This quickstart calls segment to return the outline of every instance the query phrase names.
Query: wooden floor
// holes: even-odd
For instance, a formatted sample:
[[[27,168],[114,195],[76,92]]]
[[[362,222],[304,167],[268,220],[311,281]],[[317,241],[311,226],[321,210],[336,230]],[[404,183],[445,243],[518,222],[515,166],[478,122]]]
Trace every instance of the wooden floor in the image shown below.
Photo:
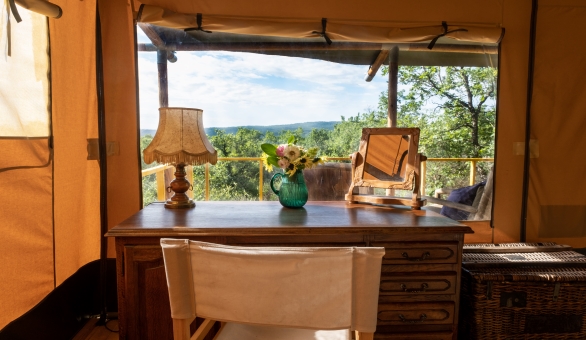
[[[84,327],[76,336],[73,340],[119,340],[118,332],[112,332],[118,330],[118,320],[112,320],[107,322],[107,328],[103,325],[97,325],[98,319],[91,319]]]

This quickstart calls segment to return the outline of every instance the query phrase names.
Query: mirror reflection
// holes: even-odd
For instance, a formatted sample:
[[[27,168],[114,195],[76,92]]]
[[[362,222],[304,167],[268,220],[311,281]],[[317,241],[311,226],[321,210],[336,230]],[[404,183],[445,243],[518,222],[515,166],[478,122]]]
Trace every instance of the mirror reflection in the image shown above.
[[[409,149],[410,135],[370,135],[369,137],[362,180],[374,180],[400,182],[405,181],[406,172]]]

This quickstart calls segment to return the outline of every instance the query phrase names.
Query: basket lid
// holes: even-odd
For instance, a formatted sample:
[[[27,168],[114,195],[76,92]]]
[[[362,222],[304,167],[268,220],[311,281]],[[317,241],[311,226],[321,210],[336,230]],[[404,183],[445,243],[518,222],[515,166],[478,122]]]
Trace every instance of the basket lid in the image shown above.
[[[568,264],[572,265],[577,264],[586,264],[586,256],[574,251],[562,251],[558,252],[542,252],[520,253],[463,253],[462,264],[465,267],[470,267],[480,265],[495,265],[502,266],[506,264],[513,264],[513,266],[524,265],[539,265],[562,264]]]
[[[463,268],[464,274],[470,275],[476,282],[487,281],[503,281],[514,282],[518,281],[539,282],[575,282],[579,281],[586,282],[586,267],[560,267],[556,268],[533,266],[526,266],[517,268],[477,268],[471,269],[467,268]]]
[[[568,245],[559,245],[554,242],[540,242],[538,243],[490,243],[468,244],[463,245],[463,253],[514,253],[537,252],[550,252],[567,251],[572,249],[572,247]]]

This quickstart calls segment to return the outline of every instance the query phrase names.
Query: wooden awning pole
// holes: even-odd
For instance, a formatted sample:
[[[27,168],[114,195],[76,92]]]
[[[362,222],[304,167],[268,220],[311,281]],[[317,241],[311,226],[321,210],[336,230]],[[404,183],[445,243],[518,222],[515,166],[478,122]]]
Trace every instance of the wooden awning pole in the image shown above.
[[[398,80],[398,61],[399,49],[396,45],[390,49],[389,54],[389,69],[388,76],[389,74],[388,85],[388,114],[387,127],[397,127],[397,102]],[[387,189],[385,193],[389,196],[395,196],[395,189]]]
[[[159,82],[158,81],[159,87],[159,107],[168,107],[168,88],[167,65],[167,50],[157,50],[157,62]]]
[[[388,86],[388,116],[387,127],[397,127],[397,102],[398,80],[398,64],[399,48],[397,46],[390,48],[389,57],[389,69],[388,76],[389,74]]]

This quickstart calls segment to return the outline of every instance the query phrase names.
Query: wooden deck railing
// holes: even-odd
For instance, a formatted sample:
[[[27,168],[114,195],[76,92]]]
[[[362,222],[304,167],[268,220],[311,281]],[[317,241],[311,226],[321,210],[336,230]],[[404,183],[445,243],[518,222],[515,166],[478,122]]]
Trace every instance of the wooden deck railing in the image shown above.
[[[477,171],[477,164],[480,162],[494,162],[494,158],[427,158],[427,160],[421,163],[421,192],[425,192],[427,167],[427,162],[466,162],[470,163],[469,185],[473,185],[476,181]],[[164,170],[174,167],[170,165],[160,165],[149,169],[142,170],[142,177],[154,174],[156,174],[157,190],[157,201],[165,201],[165,195],[166,189],[165,185]],[[218,161],[224,162],[231,161],[251,161],[259,163],[259,201],[263,201],[263,162],[261,157],[218,157]],[[204,199],[209,201],[209,164],[205,164],[204,167],[204,191]],[[186,167],[187,179],[193,184],[193,166]],[[328,160],[335,161],[351,160],[346,157],[328,157]],[[187,194],[193,198],[193,193],[190,189]]]
[[[477,171],[477,166],[478,162],[494,162],[494,158],[427,158],[426,161],[421,162],[421,167],[420,171],[421,175],[421,188],[420,192],[424,193],[426,186],[427,162],[469,162],[470,166],[469,185],[471,186],[476,183]]]

